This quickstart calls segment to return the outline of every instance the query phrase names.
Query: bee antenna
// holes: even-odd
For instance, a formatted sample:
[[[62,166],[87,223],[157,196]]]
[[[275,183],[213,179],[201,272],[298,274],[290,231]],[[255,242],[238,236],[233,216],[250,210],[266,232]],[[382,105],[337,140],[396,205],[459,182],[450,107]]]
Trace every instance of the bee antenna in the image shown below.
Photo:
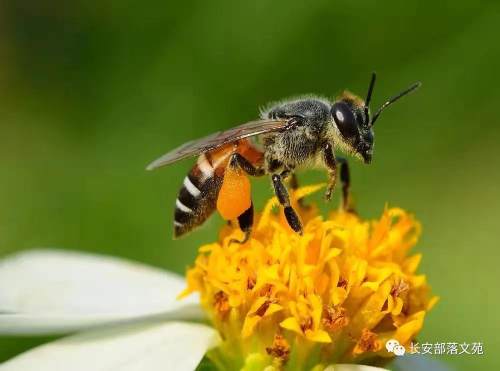
[[[376,72],[372,72],[372,75],[367,95],[365,102],[365,107],[368,108],[369,106],[373,90],[376,80]]]
[[[402,97],[414,91],[420,87],[422,85],[421,82],[416,82],[406,89],[405,90],[386,101],[377,111],[373,117],[370,124],[372,127],[378,118],[382,111],[390,105],[398,100]]]
[[[370,123],[369,112],[369,106],[373,90],[376,79],[376,73],[372,71],[372,75],[368,90],[367,96],[365,102],[364,112],[365,112],[366,123],[368,124]]]

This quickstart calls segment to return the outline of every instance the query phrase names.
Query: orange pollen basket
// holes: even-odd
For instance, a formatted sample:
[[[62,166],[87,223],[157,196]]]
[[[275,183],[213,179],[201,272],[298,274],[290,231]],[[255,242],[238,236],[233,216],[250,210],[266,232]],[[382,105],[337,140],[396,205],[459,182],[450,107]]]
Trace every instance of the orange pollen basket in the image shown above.
[[[217,209],[222,217],[226,220],[233,220],[237,218],[247,210],[251,205],[251,186],[247,175],[240,169],[235,169],[229,166],[226,169],[223,182],[217,201]]]

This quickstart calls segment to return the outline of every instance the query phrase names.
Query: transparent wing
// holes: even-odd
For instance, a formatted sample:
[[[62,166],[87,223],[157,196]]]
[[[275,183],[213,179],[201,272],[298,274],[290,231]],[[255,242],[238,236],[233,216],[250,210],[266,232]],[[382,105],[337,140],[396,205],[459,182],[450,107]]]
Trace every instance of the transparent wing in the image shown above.
[[[204,152],[210,151],[226,144],[241,139],[266,133],[288,129],[291,125],[288,120],[255,120],[224,131],[218,132],[197,140],[190,141],[171,151],[154,161],[147,166],[147,170],[152,170],[167,165],[185,158],[198,155]]]

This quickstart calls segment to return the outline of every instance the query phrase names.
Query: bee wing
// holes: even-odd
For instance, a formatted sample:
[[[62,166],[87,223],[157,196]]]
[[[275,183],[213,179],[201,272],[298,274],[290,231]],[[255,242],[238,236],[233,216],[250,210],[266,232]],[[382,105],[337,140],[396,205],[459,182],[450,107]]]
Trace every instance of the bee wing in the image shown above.
[[[195,156],[215,149],[231,142],[241,139],[266,133],[288,129],[293,124],[287,124],[288,120],[255,120],[227,130],[215,133],[200,139],[188,142],[158,158],[147,166],[147,170],[152,170],[167,165],[185,158]]]

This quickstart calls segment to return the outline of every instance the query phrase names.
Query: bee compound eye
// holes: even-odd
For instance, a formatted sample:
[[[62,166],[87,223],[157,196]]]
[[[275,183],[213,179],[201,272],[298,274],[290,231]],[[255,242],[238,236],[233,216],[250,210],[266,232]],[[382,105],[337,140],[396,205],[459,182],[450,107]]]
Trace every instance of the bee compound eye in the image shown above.
[[[355,116],[351,108],[347,103],[343,102],[336,102],[332,108],[331,113],[336,124],[339,130],[344,138],[350,138],[354,136],[358,133],[356,121]]]

